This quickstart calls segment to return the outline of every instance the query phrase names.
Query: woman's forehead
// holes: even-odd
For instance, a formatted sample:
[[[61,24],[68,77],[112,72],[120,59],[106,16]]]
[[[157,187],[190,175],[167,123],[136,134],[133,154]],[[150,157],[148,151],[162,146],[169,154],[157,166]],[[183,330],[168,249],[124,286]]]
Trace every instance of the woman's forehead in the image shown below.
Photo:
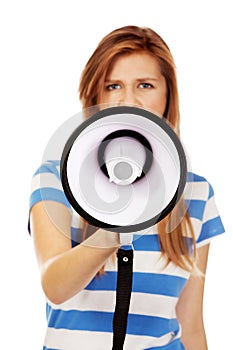
[[[136,53],[118,55],[111,63],[108,70],[106,75],[106,79],[119,79],[120,76],[122,79],[126,76],[134,76],[137,72],[138,79],[151,78],[156,79],[161,72],[159,62],[156,58],[147,52],[143,51],[141,52],[134,52]]]

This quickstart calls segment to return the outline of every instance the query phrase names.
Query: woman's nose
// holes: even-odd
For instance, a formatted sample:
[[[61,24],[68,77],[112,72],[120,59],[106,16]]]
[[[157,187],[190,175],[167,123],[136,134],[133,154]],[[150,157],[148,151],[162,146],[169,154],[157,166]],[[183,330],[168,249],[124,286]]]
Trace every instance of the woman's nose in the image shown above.
[[[122,88],[120,99],[120,104],[128,105],[132,104],[133,105],[138,105],[140,104],[136,94],[133,88],[128,86],[123,89]]]

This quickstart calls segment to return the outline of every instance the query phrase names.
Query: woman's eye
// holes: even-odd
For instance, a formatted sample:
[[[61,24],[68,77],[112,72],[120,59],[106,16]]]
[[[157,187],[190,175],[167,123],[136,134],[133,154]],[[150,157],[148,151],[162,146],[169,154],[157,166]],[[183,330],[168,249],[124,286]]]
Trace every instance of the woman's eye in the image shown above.
[[[148,83],[141,83],[140,82],[139,87],[143,89],[148,89],[153,88],[152,84]]]
[[[110,91],[115,90],[116,90],[120,89],[120,85],[118,84],[110,84],[106,86],[106,90]]]

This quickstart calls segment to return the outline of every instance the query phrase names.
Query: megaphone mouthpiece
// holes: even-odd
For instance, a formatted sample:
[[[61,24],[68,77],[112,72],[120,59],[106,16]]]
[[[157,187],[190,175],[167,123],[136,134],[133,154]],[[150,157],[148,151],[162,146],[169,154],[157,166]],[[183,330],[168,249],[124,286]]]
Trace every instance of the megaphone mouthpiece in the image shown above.
[[[109,142],[105,150],[104,159],[106,166],[110,182],[114,182],[120,185],[128,185],[132,183],[141,175],[143,167],[145,163],[146,159],[146,153],[144,148],[141,143],[134,139],[126,137],[117,138]]]
[[[98,158],[100,167],[105,174],[105,175],[109,177],[109,181],[121,185],[128,185],[138,180],[148,172],[152,162],[153,154],[151,146],[148,140],[142,135],[136,131],[123,129],[124,130],[118,130],[110,134],[101,142],[98,153]]]
[[[106,165],[109,177],[109,181],[115,183],[119,185],[127,185],[131,184],[140,176],[142,172],[142,168],[137,165],[138,164],[133,164],[131,160],[126,159],[122,157],[121,159],[106,162]]]

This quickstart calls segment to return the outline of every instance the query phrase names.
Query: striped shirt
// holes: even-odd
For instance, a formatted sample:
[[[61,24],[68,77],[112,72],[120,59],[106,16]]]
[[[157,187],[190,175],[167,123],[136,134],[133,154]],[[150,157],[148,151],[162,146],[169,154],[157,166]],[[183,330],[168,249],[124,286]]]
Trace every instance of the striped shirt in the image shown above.
[[[134,252],[132,293],[128,317],[127,330],[124,346],[124,350],[180,350],[185,349],[180,341],[181,333],[181,328],[176,317],[176,305],[181,292],[189,278],[189,273],[171,262],[164,268],[164,260],[161,253],[156,225],[141,236],[134,234],[133,245]],[[112,346],[112,324],[115,308],[117,273],[117,261],[110,259],[105,266],[105,274],[96,277],[80,292],[62,304],[56,305],[47,299],[47,319],[48,325],[43,350],[110,350]],[[194,174],[189,174],[186,187],[190,187],[188,202],[188,209],[196,237],[197,248],[209,243],[212,238],[224,232],[223,226],[215,204],[213,188],[204,178]],[[79,217],[72,209],[63,191],[60,178],[60,161],[48,161],[41,166],[35,174],[32,181],[32,191],[30,199],[30,208],[39,201],[52,200],[63,204],[71,210],[72,214],[71,234],[73,247],[77,244],[80,236]]]

